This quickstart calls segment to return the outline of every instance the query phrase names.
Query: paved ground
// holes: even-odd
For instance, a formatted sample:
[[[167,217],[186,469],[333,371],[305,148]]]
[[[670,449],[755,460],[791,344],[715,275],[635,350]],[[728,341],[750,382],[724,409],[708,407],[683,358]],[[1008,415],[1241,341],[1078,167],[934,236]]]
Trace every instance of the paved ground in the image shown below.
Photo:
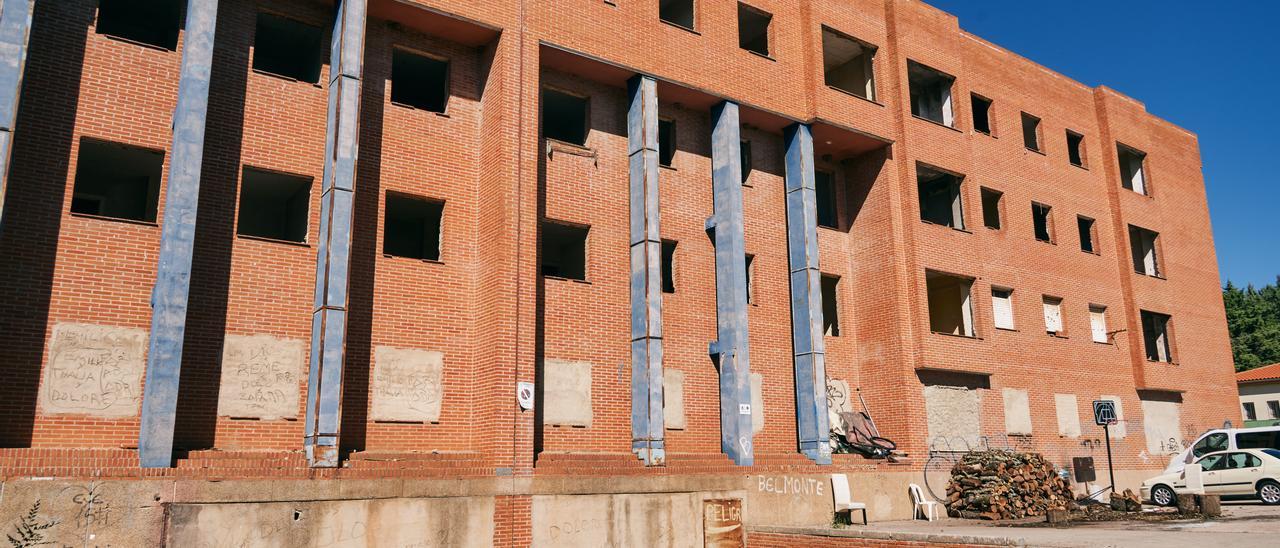
[[[1007,526],[984,521],[949,519],[934,521],[898,521],[874,523],[866,528],[859,525],[839,532],[839,536],[864,536],[870,538],[913,540],[929,542],[968,542],[997,545],[1059,547],[1115,547],[1156,546],[1162,548],[1226,548],[1280,545],[1280,506],[1266,506],[1250,501],[1223,501],[1223,517],[1214,520],[1130,521],[1075,523],[1063,528]]]

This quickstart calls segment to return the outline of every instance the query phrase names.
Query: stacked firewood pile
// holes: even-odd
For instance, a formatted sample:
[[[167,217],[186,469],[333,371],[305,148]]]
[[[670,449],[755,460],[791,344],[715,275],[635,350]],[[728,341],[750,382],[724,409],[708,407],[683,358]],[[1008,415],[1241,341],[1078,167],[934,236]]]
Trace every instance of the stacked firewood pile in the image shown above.
[[[967,453],[953,468],[951,481],[947,488],[948,499],[944,502],[951,516],[970,519],[1014,519],[1045,515],[1048,510],[1072,510],[1076,506],[1068,482],[1057,475],[1053,466],[1038,453],[1023,453],[999,450]]]

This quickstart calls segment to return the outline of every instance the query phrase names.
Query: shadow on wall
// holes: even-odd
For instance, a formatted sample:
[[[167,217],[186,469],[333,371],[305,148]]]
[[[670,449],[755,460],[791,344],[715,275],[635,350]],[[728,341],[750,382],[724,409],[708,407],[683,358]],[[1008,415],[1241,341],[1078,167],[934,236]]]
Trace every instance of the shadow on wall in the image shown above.
[[[86,44],[86,28],[94,19],[94,2],[37,2],[33,12],[28,56],[18,114],[0,241],[0,278],[6,281],[0,285],[0,373],[6,381],[0,384],[0,416],[5,417],[0,432],[0,447],[27,447],[31,445],[43,353],[58,244]]]
[[[173,444],[177,451],[209,448],[214,446],[221,372],[222,351],[226,327],[230,270],[235,229],[237,185],[240,180],[249,53],[254,27],[254,12],[241,1],[224,2],[220,5],[217,20],[205,136],[188,310]]]

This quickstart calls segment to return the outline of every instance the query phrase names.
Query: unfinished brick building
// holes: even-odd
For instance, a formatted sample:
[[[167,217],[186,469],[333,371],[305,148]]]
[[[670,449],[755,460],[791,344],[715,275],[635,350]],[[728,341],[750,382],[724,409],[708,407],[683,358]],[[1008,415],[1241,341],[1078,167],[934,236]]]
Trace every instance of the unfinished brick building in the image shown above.
[[[702,533],[704,501],[740,499],[748,527],[831,522],[831,473],[844,474],[874,519],[909,516],[908,482],[937,484],[955,453],[988,446],[1034,449],[1066,469],[1074,456],[1105,456],[1089,402],[1113,399],[1122,417],[1110,433],[1120,487],[1138,484],[1199,432],[1240,417],[1196,137],[1111,89],[1084,86],[963,31],[954,17],[914,0],[465,0],[3,0],[0,25],[6,63],[1,86],[0,347],[0,508],[6,521],[42,499],[49,516],[78,515],[65,490],[75,485],[117,501],[115,520],[87,524],[103,545],[143,534],[178,545],[235,521],[232,535],[322,535],[329,517],[398,512],[432,524],[414,531],[446,544],[664,543]],[[906,457],[894,463],[830,451],[833,412],[865,409]]]

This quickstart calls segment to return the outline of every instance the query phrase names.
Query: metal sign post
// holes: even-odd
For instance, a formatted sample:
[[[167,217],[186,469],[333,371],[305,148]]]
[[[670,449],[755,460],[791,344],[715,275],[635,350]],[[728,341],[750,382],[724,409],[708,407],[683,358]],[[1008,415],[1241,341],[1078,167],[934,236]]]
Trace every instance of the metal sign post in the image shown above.
[[[1109,426],[1118,422],[1115,410],[1115,402],[1108,400],[1094,400],[1093,407],[1095,419],[1095,424],[1103,426],[1106,445],[1110,486],[1109,488],[1114,494],[1115,490],[1114,469],[1112,461],[1112,455],[1109,431]]]

